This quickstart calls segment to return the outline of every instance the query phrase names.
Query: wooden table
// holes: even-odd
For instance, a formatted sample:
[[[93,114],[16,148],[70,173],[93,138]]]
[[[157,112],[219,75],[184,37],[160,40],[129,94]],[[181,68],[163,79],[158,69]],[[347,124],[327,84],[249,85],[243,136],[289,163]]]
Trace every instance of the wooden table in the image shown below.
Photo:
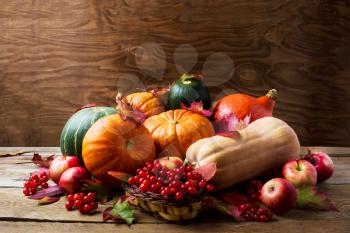
[[[113,222],[103,223],[101,213],[90,216],[80,215],[77,211],[67,212],[64,207],[65,200],[63,197],[59,202],[45,206],[37,206],[36,201],[29,200],[23,196],[22,191],[23,182],[15,179],[27,176],[29,172],[38,169],[30,162],[33,152],[38,152],[45,155],[54,154],[60,154],[59,149],[55,147],[35,148],[0,148],[0,233],[15,232],[72,232],[105,232],[141,232],[146,233],[167,232],[165,233],[180,232],[267,232],[271,233],[278,232],[308,232],[312,233],[319,232],[350,232],[350,148],[316,148],[332,155],[335,166],[335,172],[333,177],[319,187],[322,191],[326,192],[339,208],[339,212],[318,212],[293,210],[277,220],[269,223],[238,223],[214,211],[202,215],[196,222],[183,225],[169,224],[141,213],[137,213],[138,222],[130,227]],[[100,211],[112,204],[108,204],[98,207]]]

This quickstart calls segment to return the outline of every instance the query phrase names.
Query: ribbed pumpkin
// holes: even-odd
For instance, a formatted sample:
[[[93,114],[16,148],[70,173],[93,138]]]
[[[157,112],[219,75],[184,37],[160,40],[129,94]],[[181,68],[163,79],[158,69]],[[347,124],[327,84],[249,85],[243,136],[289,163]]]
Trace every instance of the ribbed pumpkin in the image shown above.
[[[183,109],[178,109],[176,110],[171,110],[148,118],[144,123],[145,126],[151,133],[156,145],[158,153],[162,156],[177,156],[183,159],[187,149],[190,145],[200,139],[213,136],[214,134],[214,129],[210,121],[205,117],[199,114]]]
[[[185,104],[188,108],[192,102],[197,102],[202,101],[204,109],[209,109],[211,106],[211,100],[208,88],[207,88],[202,80],[202,76],[193,74],[183,74],[172,86],[169,92],[167,104],[168,109],[181,109],[181,103]]]
[[[117,113],[117,109],[110,107],[93,107],[89,108],[85,108],[73,114],[70,118],[66,123],[61,133],[60,141],[61,153],[70,156],[77,156],[81,164],[83,165],[83,161],[81,156],[82,146],[82,142],[85,135],[88,129],[99,119],[103,117]]]
[[[165,111],[165,107],[160,98],[155,94],[151,92],[139,92],[128,95],[124,98],[128,104],[132,105],[131,106],[134,110],[138,110],[145,114],[147,118],[151,116],[156,115],[160,113]]]
[[[154,160],[156,155],[154,142],[151,135],[148,131],[142,124],[130,119],[123,119],[120,114],[110,115],[97,121],[88,131],[84,137],[82,155],[85,166],[91,174],[98,178],[104,175],[109,171],[116,171],[131,174],[135,172],[137,168],[144,166],[146,162],[150,162]]]

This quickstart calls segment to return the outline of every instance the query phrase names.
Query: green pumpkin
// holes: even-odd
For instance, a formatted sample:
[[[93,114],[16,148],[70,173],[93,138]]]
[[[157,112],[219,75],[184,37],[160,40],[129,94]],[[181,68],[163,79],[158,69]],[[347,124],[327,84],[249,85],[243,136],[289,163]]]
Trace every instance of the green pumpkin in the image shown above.
[[[82,142],[85,135],[89,128],[99,119],[109,115],[116,114],[117,110],[111,107],[91,107],[89,108],[85,108],[73,114],[70,118],[66,123],[61,133],[60,141],[61,153],[70,156],[77,156],[81,164],[84,165],[82,157]]]
[[[202,101],[204,109],[209,109],[211,106],[211,100],[208,88],[204,84],[199,75],[187,74],[183,74],[174,84],[171,88],[169,92],[167,104],[168,109],[172,110],[181,108],[181,103],[184,103],[188,108],[193,101],[197,102]]]

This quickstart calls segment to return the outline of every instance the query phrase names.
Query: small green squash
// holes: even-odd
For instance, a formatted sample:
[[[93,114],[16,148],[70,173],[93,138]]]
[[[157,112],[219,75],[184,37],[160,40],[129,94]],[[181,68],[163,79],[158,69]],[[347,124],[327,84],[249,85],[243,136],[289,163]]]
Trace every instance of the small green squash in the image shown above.
[[[200,75],[190,74],[183,74],[174,84],[171,88],[169,92],[167,104],[168,109],[174,110],[181,108],[181,103],[185,104],[188,108],[193,101],[197,102],[202,101],[204,109],[209,109],[211,106],[211,100],[208,88],[204,84]]]
[[[118,112],[115,108],[109,107],[97,106],[99,107],[95,107],[85,108],[80,110],[72,115],[65,125],[61,133],[60,141],[61,153],[70,156],[77,156],[81,164],[84,165],[82,157],[82,142],[86,133],[91,126],[99,119],[109,115],[115,114]]]

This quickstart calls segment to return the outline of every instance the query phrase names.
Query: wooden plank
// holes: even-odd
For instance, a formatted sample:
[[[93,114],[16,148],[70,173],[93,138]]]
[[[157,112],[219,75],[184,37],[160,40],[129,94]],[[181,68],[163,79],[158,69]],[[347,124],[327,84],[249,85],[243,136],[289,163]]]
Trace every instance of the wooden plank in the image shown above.
[[[180,73],[192,69],[204,73],[214,100],[223,95],[239,91],[257,96],[264,95],[269,88],[277,88],[280,92],[274,115],[288,122],[295,129],[303,145],[338,145],[349,146],[350,111],[349,106],[350,67],[348,63],[350,47],[350,8],[346,1],[273,0],[229,1],[225,0],[207,1],[151,1],[147,0],[129,1],[58,0],[42,1],[23,0],[18,5],[16,1],[0,0],[0,19],[0,119],[0,146],[45,146],[58,145],[60,132],[65,122],[78,106],[92,102],[99,102],[113,106],[117,87],[135,91],[137,87],[156,85],[167,85],[179,77]],[[189,45],[191,49],[186,49],[183,45]]]
[[[126,225],[116,224],[69,223],[32,222],[12,222],[6,221],[0,222],[0,225],[2,233],[24,232],[28,233],[47,232],[69,233],[73,232],[78,233],[95,232],[114,233],[116,232],[121,233],[143,232],[141,233],[164,233],[203,232],[214,232],[227,233],[231,232],[240,233],[260,233],[264,232],[275,233],[286,232],[284,233],[303,232],[322,233],[326,232],[339,233],[345,233],[349,232],[350,226],[350,221],[340,220],[326,220],[302,221],[286,220],[284,221],[280,221],[265,223],[222,223],[212,224],[208,223],[179,225],[175,224],[134,224],[130,228]]]
[[[62,197],[60,201],[50,205],[42,206],[38,206],[36,201],[25,198],[22,193],[22,189],[16,188],[0,188],[0,220],[43,221],[72,222],[100,222],[102,221],[100,213],[95,215],[80,215],[78,211],[67,212],[64,207],[66,200]],[[298,210],[292,210],[282,217],[278,217],[278,219],[309,220],[316,220],[325,219],[329,220],[344,219],[350,220],[350,184],[345,185],[321,185],[320,190],[325,192],[338,208],[340,212],[318,212]],[[200,218],[198,222],[232,222],[232,219],[224,216],[214,211],[209,211]],[[138,220],[143,223],[156,222],[160,221],[143,213],[138,213],[137,216]],[[111,205],[111,202],[105,205],[103,205],[98,209],[101,211]]]

